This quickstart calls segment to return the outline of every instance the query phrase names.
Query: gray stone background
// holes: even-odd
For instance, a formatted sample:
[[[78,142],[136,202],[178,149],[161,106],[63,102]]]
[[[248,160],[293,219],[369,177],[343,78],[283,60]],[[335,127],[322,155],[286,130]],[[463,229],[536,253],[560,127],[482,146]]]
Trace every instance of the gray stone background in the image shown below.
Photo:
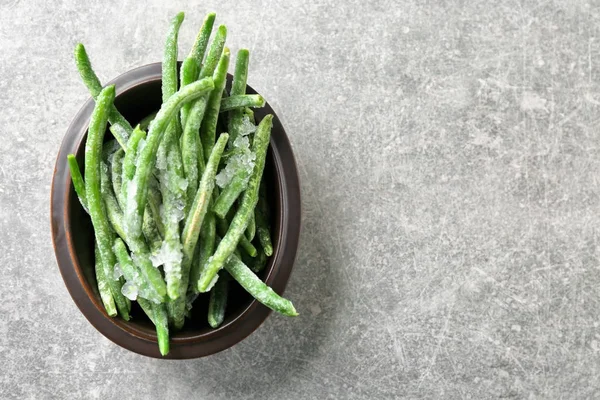
[[[382,399],[401,398],[496,399],[600,399],[599,217],[600,213],[600,4],[596,1],[509,0],[493,1],[241,1],[82,1],[0,0],[0,398],[28,399],[179,399]],[[266,96],[284,121],[295,151],[303,185],[303,231],[298,260],[286,293],[302,314],[294,320],[272,315],[263,326],[240,345],[208,358],[190,361],[156,361],[123,350],[99,334],[79,312],[65,288],[54,259],[49,228],[49,188],[56,152],[71,119],[88,96],[73,65],[72,50],[77,41],[85,42],[100,77],[105,81],[134,67],[159,60],[168,20],[180,9],[187,12],[179,49],[187,53],[205,12],[213,9],[229,29],[229,47],[251,49],[250,84]]]

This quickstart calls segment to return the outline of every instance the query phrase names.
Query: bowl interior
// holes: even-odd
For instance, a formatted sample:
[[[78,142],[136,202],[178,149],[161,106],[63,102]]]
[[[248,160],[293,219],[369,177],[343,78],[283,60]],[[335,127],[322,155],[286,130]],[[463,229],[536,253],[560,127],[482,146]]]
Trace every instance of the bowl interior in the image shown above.
[[[72,238],[75,256],[84,276],[88,291],[94,293],[97,304],[101,304],[94,273],[93,228],[89,217],[80,205],[72,185],[67,198],[68,221],[71,225],[66,228],[73,233]],[[133,87],[116,96],[115,105],[133,126],[147,115],[159,109],[161,104],[161,79],[153,79]],[[271,212],[271,229],[274,250],[279,247],[282,211],[281,196],[282,187],[279,180],[273,152],[270,147],[268,154],[263,178],[266,182],[268,198]],[[202,294],[194,301],[191,313],[191,318],[186,320],[184,328],[180,331],[171,335],[172,340],[197,338],[215,331],[207,323],[208,294]],[[223,327],[241,316],[249,307],[254,299],[234,281],[230,281],[230,289],[227,308]],[[142,336],[155,337],[154,327],[136,303],[132,303],[131,320],[123,323]],[[83,166],[86,135],[78,145],[76,157],[83,172]],[[266,267],[258,276],[265,281],[273,269],[274,256],[269,259]],[[257,124],[267,112],[263,110],[254,110]],[[112,139],[112,134],[107,130],[105,140]],[[248,87],[247,93],[252,94],[257,93]],[[228,76],[228,87],[231,83],[231,76]]]

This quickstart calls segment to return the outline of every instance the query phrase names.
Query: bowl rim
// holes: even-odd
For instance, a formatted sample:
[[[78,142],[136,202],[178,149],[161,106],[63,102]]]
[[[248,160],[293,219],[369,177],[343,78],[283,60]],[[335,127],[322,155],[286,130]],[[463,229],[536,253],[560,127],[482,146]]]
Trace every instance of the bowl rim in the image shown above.
[[[97,330],[113,342],[129,350],[148,357],[171,359],[183,359],[203,357],[226,349],[241,341],[257,329],[272,311],[253,299],[236,317],[217,328],[197,335],[182,337],[171,337],[171,349],[166,358],[160,355],[155,334],[146,333],[118,317],[112,318],[108,316],[87,282],[77,256],[73,242],[69,211],[71,206],[70,197],[72,185],[66,159],[66,154],[75,153],[83,145],[95,101],[90,97],[79,110],[71,122],[61,143],[52,177],[50,207],[52,239],[58,266],[66,287],[80,311]],[[273,133],[270,145],[273,156],[275,173],[280,189],[278,194],[281,207],[279,218],[279,232],[273,232],[278,236],[265,281],[275,292],[282,294],[288,281],[296,258],[301,228],[301,196],[298,169],[289,139],[277,115],[267,102],[260,112],[262,114],[273,113]],[[161,80],[161,62],[144,65],[125,72],[108,83],[116,86],[116,97],[147,83]],[[255,92],[248,84],[248,92]]]

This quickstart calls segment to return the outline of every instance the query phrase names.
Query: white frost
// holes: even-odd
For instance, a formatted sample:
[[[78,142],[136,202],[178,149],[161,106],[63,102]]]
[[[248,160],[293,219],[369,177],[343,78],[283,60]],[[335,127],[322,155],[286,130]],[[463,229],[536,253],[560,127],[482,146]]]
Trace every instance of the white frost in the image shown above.
[[[234,176],[240,172],[244,172],[243,177],[245,178],[243,182],[245,184],[253,171],[256,156],[250,149],[250,144],[247,136],[239,136],[233,143],[233,148],[237,151],[228,161],[226,165],[217,175],[215,180],[217,185],[222,188],[226,187],[230,183]]]
[[[123,272],[121,268],[119,263],[116,263],[114,266],[113,274],[113,278],[115,281],[120,279],[121,276],[123,276]]]
[[[137,299],[138,291],[138,287],[132,282],[128,281],[122,286],[121,290],[122,294],[130,300],[132,300],[132,301]]]
[[[160,248],[156,253],[151,255],[150,257],[152,264],[156,267],[163,265],[165,266],[165,273],[167,273],[167,265],[181,263],[183,256],[181,250],[181,244],[178,246],[172,246],[164,240]]]
[[[256,127],[250,120],[248,116],[244,116],[242,120],[242,122],[240,130],[240,135],[245,136],[255,132],[256,131]]]

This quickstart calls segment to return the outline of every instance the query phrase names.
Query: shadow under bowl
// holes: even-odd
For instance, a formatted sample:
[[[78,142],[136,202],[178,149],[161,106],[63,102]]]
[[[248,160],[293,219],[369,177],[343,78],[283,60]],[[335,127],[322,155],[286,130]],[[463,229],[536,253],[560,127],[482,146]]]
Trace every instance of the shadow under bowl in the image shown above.
[[[160,356],[154,327],[136,303],[132,302],[131,321],[125,321],[119,317],[113,318],[107,316],[98,293],[94,270],[94,236],[91,220],[80,205],[72,185],[66,157],[71,153],[75,154],[82,170],[88,125],[95,102],[90,98],[76,115],[65,135],[56,161],[51,190],[51,222],[53,243],[59,268],[68,291],[80,310],[93,326],[111,341],[129,350],[149,357],[173,359],[183,359],[203,357],[226,349],[241,341],[259,327],[270,314],[270,310],[252,298],[237,283],[231,284],[226,314],[223,324],[215,330],[207,323],[208,294],[202,294],[194,302],[190,317],[182,330],[171,334],[170,353],[165,357]],[[301,206],[299,178],[291,146],[281,123],[272,108],[267,103],[264,108],[254,110],[257,123],[267,114],[274,114],[271,140],[263,178],[266,182],[269,203],[271,208],[271,225],[274,253],[259,277],[277,293],[282,294],[289,278],[295,260],[299,239],[301,219]],[[134,125],[147,115],[159,109],[161,104],[161,63],[154,63],[128,71],[109,83],[116,85],[117,94],[115,100],[116,108]],[[256,94],[254,90],[248,86],[247,94]],[[107,129],[106,140],[113,138]],[[228,88],[232,78],[229,74]]]

